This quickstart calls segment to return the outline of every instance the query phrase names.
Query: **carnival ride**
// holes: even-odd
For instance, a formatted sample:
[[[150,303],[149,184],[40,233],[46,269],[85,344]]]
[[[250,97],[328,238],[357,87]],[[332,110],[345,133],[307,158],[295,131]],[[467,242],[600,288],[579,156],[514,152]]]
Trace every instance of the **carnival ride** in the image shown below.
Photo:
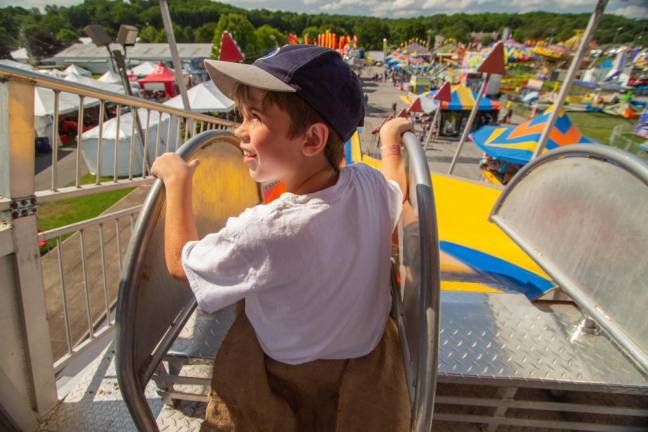
[[[393,316],[398,320],[413,409],[412,431],[431,431],[433,420],[486,424],[491,431],[500,425],[577,430],[640,432],[648,428],[648,323],[645,318],[648,257],[644,252],[648,234],[644,216],[648,211],[648,165],[621,150],[595,145],[563,146],[530,160],[504,189],[469,181],[456,176],[430,173],[421,146],[412,135],[405,136],[408,180],[408,215],[399,222],[397,253],[392,264]],[[0,290],[7,301],[1,303],[0,424],[10,430],[196,430],[197,405],[175,406],[178,401],[205,401],[211,378],[197,369],[202,365],[211,370],[213,359],[233,317],[230,308],[209,316],[197,310],[189,287],[170,278],[164,270],[161,246],[164,202],[161,182],[152,182],[145,159],[141,174],[120,179],[117,165],[108,183],[97,172],[96,185],[80,185],[80,163],[85,141],[79,131],[73,187],[60,185],[55,145],[50,185],[38,186],[34,182],[33,114],[34,88],[45,88],[54,93],[52,114],[58,125],[60,95],[78,95],[81,119],[85,100],[96,98],[101,110],[109,103],[176,118],[171,129],[158,128],[155,137],[156,156],[164,138],[181,137],[179,153],[186,158],[199,157],[208,168],[197,173],[193,200],[201,232],[217,230],[227,218],[260,201],[263,195],[244,170],[235,138],[228,130],[235,125],[210,117],[0,65],[0,103],[4,114],[0,139],[8,154],[0,163],[7,182],[1,184],[0,208],[8,222],[0,226]],[[143,206],[125,209],[43,233],[36,232],[36,204],[103,191],[122,189],[154,183]],[[65,355],[53,358],[46,312],[44,278],[62,293]],[[355,136],[348,146],[348,162],[380,166]],[[107,284],[117,280],[109,274],[122,274],[116,322]],[[38,255],[37,241],[57,239],[56,251],[46,259]],[[83,322],[87,311],[87,328],[78,338],[72,334],[70,322]],[[586,32],[591,35],[605,7],[601,1]],[[80,312],[68,307],[73,292],[81,301]],[[103,291],[90,285],[95,271],[103,280]],[[71,262],[70,247],[79,242],[78,261]],[[107,225],[116,224],[109,241],[103,238]],[[92,230],[98,230],[99,244],[89,245]],[[124,236],[131,232],[127,253],[122,257]],[[110,344],[116,329],[117,362]],[[131,217],[131,231],[126,226],[118,219]],[[544,142],[541,133],[536,151],[542,153]],[[83,270],[74,281],[71,267]],[[554,126],[550,115],[545,130]],[[134,155],[135,140],[127,151]],[[101,297],[105,305],[90,302]]]

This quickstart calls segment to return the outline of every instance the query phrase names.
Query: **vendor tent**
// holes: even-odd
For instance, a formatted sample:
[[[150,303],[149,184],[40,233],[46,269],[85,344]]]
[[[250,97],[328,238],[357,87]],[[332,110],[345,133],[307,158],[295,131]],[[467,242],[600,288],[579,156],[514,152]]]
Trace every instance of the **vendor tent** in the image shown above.
[[[125,93],[122,85],[118,83],[114,84],[103,82],[87,77],[79,75],[75,73],[68,73],[64,78],[64,80],[71,82],[101,89],[103,90],[121,94]]]
[[[175,86],[175,74],[162,63],[159,63],[153,71],[152,73],[139,80],[140,85],[143,90],[149,89],[150,90],[163,90],[170,97],[176,96],[177,92]]]
[[[451,88],[451,100],[448,102],[443,102],[442,107],[443,110],[456,111],[470,111],[473,107],[477,98],[477,93],[472,91],[471,89],[464,85],[453,85]],[[499,110],[500,108],[499,102],[486,98],[481,98],[479,106],[479,110]],[[434,90],[424,94],[425,96],[432,97],[437,92]]]
[[[96,80],[103,83],[112,84],[121,84],[121,79],[119,75],[111,70],[107,70],[101,77]]]
[[[234,108],[234,102],[228,98],[214,85],[213,81],[206,81],[189,89],[187,93],[189,100],[191,111],[196,112],[231,112]],[[184,107],[181,95],[178,95],[163,104],[176,108],[183,109]]]
[[[74,64],[72,64],[66,68],[63,73],[66,75],[70,74],[74,74],[82,76],[91,77],[92,73],[89,71],[85,69]]]
[[[133,121],[132,112],[121,114],[118,129],[116,117],[104,122],[103,128],[101,165],[99,169],[101,176],[112,176],[114,171],[115,147],[117,147],[118,171],[118,176],[127,176],[129,172],[129,165],[133,175],[141,175],[143,150],[137,134],[133,137]],[[152,163],[156,156],[170,150],[175,150],[177,146],[177,117],[171,117],[167,114],[163,113],[160,120],[160,113],[151,110],[150,114],[148,136],[146,130],[142,131],[148,138],[147,153],[149,162]],[[97,173],[97,153],[99,142],[99,128],[98,126],[83,133],[83,156],[91,173]],[[139,108],[138,113],[141,126],[146,129],[147,121],[147,111]],[[158,126],[160,130],[160,142],[156,151],[156,144]],[[132,151],[132,166],[131,163],[131,149]],[[169,129],[169,121],[171,121],[171,126]]]
[[[451,87],[450,100],[441,102],[440,136],[453,137],[460,135],[466,125],[468,118],[477,98],[477,93],[473,91],[465,85],[455,85]],[[500,107],[499,102],[483,97],[480,101],[476,120],[472,127],[475,129],[484,125],[496,123]],[[436,90],[424,93],[424,97],[432,98],[436,94]]]
[[[144,62],[129,70],[129,75],[134,75],[137,77],[145,77],[151,74],[156,68],[156,64],[151,62]]]
[[[470,135],[475,145],[493,158],[507,162],[522,165],[529,162],[536,147],[541,134],[545,127],[554,108],[553,104],[542,114],[517,126],[503,127],[484,126]],[[561,110],[560,115],[551,131],[544,151],[567,145],[576,144],[593,143],[591,139],[583,135],[571,122],[568,116]]]

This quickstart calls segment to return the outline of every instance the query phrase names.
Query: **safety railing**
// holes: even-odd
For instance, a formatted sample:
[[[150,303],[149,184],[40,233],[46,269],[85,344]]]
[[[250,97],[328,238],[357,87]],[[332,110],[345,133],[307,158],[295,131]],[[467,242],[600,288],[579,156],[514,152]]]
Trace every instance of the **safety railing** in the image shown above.
[[[184,141],[207,130],[232,128],[236,123],[185,111],[142,99],[70,82],[35,72],[0,65],[0,230],[0,296],[17,299],[18,316],[24,317],[5,330],[15,341],[15,346],[7,346],[0,355],[0,364],[12,364],[8,355],[22,351],[27,369],[6,370],[7,375],[20,375],[25,388],[34,388],[31,403],[40,414],[48,411],[57,401],[56,374],[111,329],[122,261],[144,195],[136,188],[151,185],[150,164],[160,153],[175,150]],[[134,189],[126,203],[121,202],[99,216],[39,233],[37,213],[42,204],[59,200],[130,188]],[[76,143],[59,147],[60,124],[64,118],[77,120]],[[51,147],[51,157],[36,155],[36,130],[39,135],[48,137]],[[96,125],[93,129],[83,127],[90,121]]]
[[[51,144],[52,156],[48,186],[35,189],[35,196],[41,204],[56,199],[130,187],[150,182],[149,165],[163,151],[174,151],[180,143],[206,130],[231,128],[235,123],[206,115],[189,112],[139,98],[105,91],[97,88],[70,82],[39,73],[0,65],[0,80],[18,81],[34,88],[33,102],[24,99],[24,107],[35,105],[33,124],[42,123]],[[73,166],[70,181],[66,182],[60,177],[59,130],[60,119],[76,112],[77,127]],[[83,166],[82,158],[96,166],[95,180],[90,184],[82,184]],[[96,117],[97,126],[91,131],[84,131],[85,118],[91,111]],[[0,211],[8,209],[9,197],[1,197],[0,202]],[[115,111],[114,118],[106,119],[109,111]],[[106,154],[105,147],[110,147],[111,152]],[[109,128],[104,127],[110,122]]]

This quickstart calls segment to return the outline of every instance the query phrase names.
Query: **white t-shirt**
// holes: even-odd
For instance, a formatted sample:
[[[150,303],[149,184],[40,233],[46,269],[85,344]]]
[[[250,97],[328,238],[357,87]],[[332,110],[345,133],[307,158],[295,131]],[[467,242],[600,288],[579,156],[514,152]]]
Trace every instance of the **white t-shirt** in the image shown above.
[[[354,164],[342,169],[336,184],[324,190],[304,195],[285,193],[272,203],[247,209],[239,216],[228,219],[224,228],[197,241],[188,242],[182,250],[182,262],[191,287],[201,308],[208,312],[216,311],[245,298],[245,312],[265,353],[275,360],[290,364],[299,364],[318,359],[343,359],[360,357],[372,351],[381,339],[391,304],[389,283],[390,273],[391,235],[402,210],[402,194],[396,182],[386,180],[380,172],[366,165]]]

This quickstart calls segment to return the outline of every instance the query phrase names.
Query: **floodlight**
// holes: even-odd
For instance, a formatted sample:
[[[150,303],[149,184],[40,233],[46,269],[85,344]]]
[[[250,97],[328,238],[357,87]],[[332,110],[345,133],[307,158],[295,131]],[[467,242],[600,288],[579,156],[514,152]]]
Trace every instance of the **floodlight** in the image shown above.
[[[138,33],[138,29],[134,26],[130,25],[120,25],[119,31],[117,37],[117,42],[123,46],[133,46],[135,45]]]
[[[88,36],[92,39],[93,43],[98,46],[104,46],[108,47],[113,42],[111,37],[106,33],[102,26],[94,24],[92,24],[85,27],[84,30]]]

